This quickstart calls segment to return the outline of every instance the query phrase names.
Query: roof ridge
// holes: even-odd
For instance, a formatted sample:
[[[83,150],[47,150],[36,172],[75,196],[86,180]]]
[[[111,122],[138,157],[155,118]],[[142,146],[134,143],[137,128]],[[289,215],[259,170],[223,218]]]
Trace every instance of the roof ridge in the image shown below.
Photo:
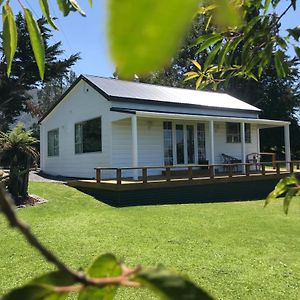
[[[174,89],[178,89],[188,91],[203,93],[221,94],[225,94],[232,97],[232,96],[226,93],[222,92],[204,91],[195,89],[179,87],[171,86],[166,86],[161,84],[157,84],[153,83],[154,84],[141,82],[137,81],[134,81],[119,79],[111,77],[107,77],[96,75],[82,74],[82,76],[87,77],[94,77],[103,79],[108,80],[118,80],[121,82],[123,82],[133,84],[137,84],[142,85],[151,86]]]

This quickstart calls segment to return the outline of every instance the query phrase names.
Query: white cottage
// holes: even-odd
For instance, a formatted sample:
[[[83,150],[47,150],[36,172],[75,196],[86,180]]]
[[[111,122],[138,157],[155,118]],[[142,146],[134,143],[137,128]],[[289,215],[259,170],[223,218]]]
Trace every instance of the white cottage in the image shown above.
[[[176,165],[213,164],[223,163],[222,154],[234,157],[245,164],[248,153],[260,153],[259,130],[270,127],[284,127],[286,157],[286,161],[290,161],[289,123],[282,121],[259,119],[260,110],[255,107],[226,94],[183,89],[159,86],[87,75],[81,75],[76,81],[62,96],[47,114],[40,120],[41,170],[47,174],[86,178],[95,178],[95,167],[131,167]]]

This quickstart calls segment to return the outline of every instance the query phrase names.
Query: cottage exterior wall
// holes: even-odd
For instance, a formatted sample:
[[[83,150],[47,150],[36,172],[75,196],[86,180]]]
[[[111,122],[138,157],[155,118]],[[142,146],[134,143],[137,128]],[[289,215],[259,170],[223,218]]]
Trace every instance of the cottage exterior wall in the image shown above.
[[[75,177],[91,178],[95,177],[95,173],[94,168],[97,166],[102,167],[106,167],[110,166],[111,160],[111,136],[110,107],[110,103],[102,96],[85,82],[80,81],[65,98],[41,123],[41,170],[48,174]],[[95,118],[100,116],[102,119],[102,152],[87,153],[75,154],[75,124],[84,121]],[[55,156],[49,157],[47,151],[47,132],[57,128],[59,129],[59,156]]]

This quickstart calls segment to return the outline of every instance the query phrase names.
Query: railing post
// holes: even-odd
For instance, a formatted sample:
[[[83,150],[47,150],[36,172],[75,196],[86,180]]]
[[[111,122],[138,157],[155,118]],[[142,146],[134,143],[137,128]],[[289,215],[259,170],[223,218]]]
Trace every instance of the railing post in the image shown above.
[[[293,162],[290,162],[290,170],[289,171],[291,175],[294,171],[294,166]]]
[[[265,169],[265,165],[263,164],[261,165],[262,169],[262,175],[265,176],[266,174]]]
[[[229,166],[229,177],[232,177],[233,175],[233,168],[232,164],[227,165]]]
[[[98,169],[97,167],[96,172],[96,182],[99,183],[101,182],[101,169]]]
[[[171,181],[171,171],[170,167],[166,167],[166,181],[169,182]]]
[[[214,172],[214,165],[209,165],[209,171],[211,180],[212,179],[214,179],[214,175],[215,177]]]
[[[280,172],[280,163],[277,162],[276,165],[276,172],[279,176]]]
[[[144,167],[142,169],[142,175],[143,183],[147,183],[147,169],[148,168]]]
[[[249,176],[250,174],[250,168],[249,164],[247,164],[245,165],[246,169],[246,176]]]
[[[188,168],[188,179],[191,180],[193,179],[193,168],[194,167],[190,166]]]
[[[116,171],[117,182],[118,186],[120,184],[122,184],[122,169],[121,168],[117,168]]]

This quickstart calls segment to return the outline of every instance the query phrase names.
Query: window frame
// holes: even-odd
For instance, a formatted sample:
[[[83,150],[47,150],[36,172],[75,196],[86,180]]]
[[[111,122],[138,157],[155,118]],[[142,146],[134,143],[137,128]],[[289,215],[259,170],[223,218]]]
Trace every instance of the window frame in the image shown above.
[[[103,148],[102,131],[102,116],[99,116],[78,122],[74,124],[74,151],[75,155],[85,154],[94,153],[99,153],[103,152]],[[83,124],[88,122],[90,121],[97,120],[95,119],[100,119],[100,150],[90,151],[84,151],[83,126]],[[77,142],[76,133],[76,127],[79,125],[81,125],[81,143]],[[77,149],[76,145],[81,145],[81,152],[79,152],[75,149]]]
[[[251,142],[251,123],[245,123],[245,143],[246,143],[250,144]]]
[[[226,143],[231,143],[229,144],[236,143],[234,144],[241,143],[241,127],[240,123],[232,122],[226,122]],[[237,130],[237,132],[231,133],[233,132],[229,132],[229,128],[227,127],[234,125],[235,125]],[[234,139],[237,138],[237,140]]]
[[[59,156],[59,128],[54,128],[56,129],[52,129],[47,132],[47,156],[50,157],[55,157]],[[54,137],[53,142],[53,154],[50,153],[50,134],[55,133],[57,132],[57,138]],[[57,145],[55,145],[55,141],[57,141]]]

